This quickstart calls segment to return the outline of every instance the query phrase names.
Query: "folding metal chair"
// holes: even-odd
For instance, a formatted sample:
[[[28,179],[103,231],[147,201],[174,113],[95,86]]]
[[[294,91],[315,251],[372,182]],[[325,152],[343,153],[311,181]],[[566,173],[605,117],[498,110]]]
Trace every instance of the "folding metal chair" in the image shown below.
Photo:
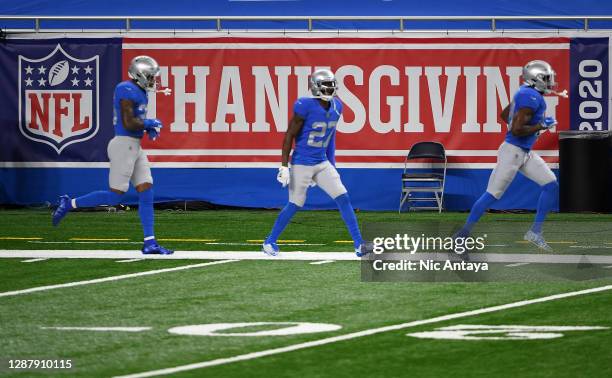
[[[444,189],[447,165],[447,159],[444,147],[441,143],[435,142],[420,142],[413,145],[406,157],[401,181],[402,187],[398,212],[400,213],[404,203],[408,203],[409,209],[437,209],[441,213],[443,206]],[[424,173],[408,172],[408,162],[414,159],[430,159],[444,161],[444,165],[442,173],[435,171]],[[425,202],[435,202],[438,206],[426,206],[421,204]],[[414,196],[415,193],[429,193],[429,196]],[[415,202],[415,206],[410,205]]]

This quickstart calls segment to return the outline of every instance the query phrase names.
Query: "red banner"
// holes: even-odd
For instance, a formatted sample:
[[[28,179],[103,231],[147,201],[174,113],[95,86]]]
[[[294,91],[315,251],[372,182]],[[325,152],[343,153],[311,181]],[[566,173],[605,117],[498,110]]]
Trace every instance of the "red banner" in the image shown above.
[[[508,127],[497,117],[520,85],[522,68],[526,62],[536,59],[547,60],[556,71],[560,89],[569,89],[569,38],[386,38],[382,39],[360,38],[217,38],[213,39],[125,39],[123,46],[124,73],[132,57],[145,54],[154,57],[162,67],[162,85],[174,90],[169,97],[160,93],[150,101],[149,115],[160,118],[164,124],[161,138],[154,143],[145,142],[153,162],[182,166],[274,166],[280,160],[280,150],[294,101],[300,96],[308,95],[308,76],[315,68],[328,67],[335,72],[340,85],[339,96],[345,105],[337,136],[338,162],[347,166],[396,166],[415,142],[426,140],[440,141],[447,148],[452,163],[476,167],[495,162],[495,153]],[[543,134],[534,147],[550,162],[557,162],[557,131],[569,129],[569,101],[556,96],[546,96],[547,114],[558,119],[557,129]]]

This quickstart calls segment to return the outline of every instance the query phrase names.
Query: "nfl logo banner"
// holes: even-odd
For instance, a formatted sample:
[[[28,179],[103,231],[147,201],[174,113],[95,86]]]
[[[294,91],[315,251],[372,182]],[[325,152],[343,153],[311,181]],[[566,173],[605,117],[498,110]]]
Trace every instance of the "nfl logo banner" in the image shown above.
[[[2,127],[2,146],[8,146],[0,151],[0,160],[7,162],[35,162],[106,161],[106,144],[112,136],[112,99],[114,87],[120,80],[121,39],[60,39],[62,40],[12,41],[0,46],[0,73],[4,79],[0,84],[4,107],[0,110]]]

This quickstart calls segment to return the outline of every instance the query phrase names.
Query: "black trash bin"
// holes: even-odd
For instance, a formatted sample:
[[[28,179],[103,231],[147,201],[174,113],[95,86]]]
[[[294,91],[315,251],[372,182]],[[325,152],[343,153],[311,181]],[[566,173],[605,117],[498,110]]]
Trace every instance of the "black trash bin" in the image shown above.
[[[564,131],[559,134],[559,173],[560,195],[560,212],[612,212],[612,131]]]

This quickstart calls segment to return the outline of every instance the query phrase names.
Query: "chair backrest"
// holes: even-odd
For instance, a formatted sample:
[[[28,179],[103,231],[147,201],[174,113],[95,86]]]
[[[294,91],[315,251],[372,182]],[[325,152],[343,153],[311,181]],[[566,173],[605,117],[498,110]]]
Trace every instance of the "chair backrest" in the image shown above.
[[[441,143],[435,142],[418,142],[412,146],[408,154],[407,159],[427,158],[431,158],[445,160],[446,156],[444,147]]]

